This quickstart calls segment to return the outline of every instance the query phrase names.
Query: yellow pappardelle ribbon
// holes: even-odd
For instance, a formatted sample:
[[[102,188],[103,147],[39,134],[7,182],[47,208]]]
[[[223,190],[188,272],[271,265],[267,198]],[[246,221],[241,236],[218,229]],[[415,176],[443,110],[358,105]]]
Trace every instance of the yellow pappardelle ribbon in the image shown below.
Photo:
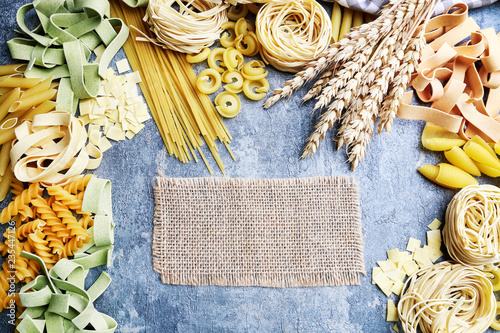
[[[96,169],[101,162],[102,154],[98,148],[91,144],[86,145],[87,137],[86,131],[82,121],[63,111],[55,111],[45,114],[36,115],[32,121],[25,121],[15,129],[15,137],[10,154],[15,177],[22,182],[40,182],[46,185],[62,184],[81,174],[86,169]]]
[[[456,4],[449,8],[445,13],[430,20],[425,35],[428,44],[422,52],[421,62],[416,72],[413,76],[411,85],[422,102],[432,103],[430,107],[410,106],[412,94],[407,92],[404,102],[398,112],[398,117],[406,119],[426,120],[451,132],[459,134],[466,141],[477,134],[487,142],[498,142],[500,138],[500,125],[498,116],[500,97],[500,34],[496,35],[493,28],[480,30],[478,26],[473,19],[468,17],[468,8],[466,4]],[[485,93],[485,88],[489,90],[487,101],[483,100]],[[465,43],[457,44],[469,36],[472,38]],[[478,71],[477,67],[478,63],[483,64]]]

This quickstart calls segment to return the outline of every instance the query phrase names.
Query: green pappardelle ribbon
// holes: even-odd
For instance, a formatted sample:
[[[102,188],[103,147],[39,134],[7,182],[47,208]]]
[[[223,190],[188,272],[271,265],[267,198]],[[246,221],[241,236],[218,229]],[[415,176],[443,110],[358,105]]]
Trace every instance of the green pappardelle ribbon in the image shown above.
[[[14,38],[7,42],[12,58],[29,62],[24,76],[31,78],[70,78],[62,87],[68,87],[68,83],[71,89],[64,89],[64,94],[58,94],[57,103],[57,110],[75,113],[78,99],[88,98],[97,96],[100,84],[100,78],[105,78],[107,69],[114,56],[128,39],[129,30],[122,20],[117,18],[110,18],[110,5],[108,0],[36,0],[19,8],[16,18],[20,33],[24,34],[28,38]],[[41,24],[31,31],[25,23],[25,18],[28,12],[34,9]],[[98,62],[89,62],[91,54],[102,42],[106,47]],[[139,0],[142,4],[145,0]]]

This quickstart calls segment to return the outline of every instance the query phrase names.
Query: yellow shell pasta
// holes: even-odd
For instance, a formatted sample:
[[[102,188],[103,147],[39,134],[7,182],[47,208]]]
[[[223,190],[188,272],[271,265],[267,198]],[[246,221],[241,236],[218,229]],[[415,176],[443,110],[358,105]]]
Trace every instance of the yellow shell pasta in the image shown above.
[[[199,75],[196,83],[199,91],[205,94],[211,94],[215,92],[220,88],[221,84],[221,77],[219,73],[214,69],[210,68],[202,71]]]
[[[476,143],[480,145],[494,157],[496,158],[497,157],[495,152],[493,148],[485,141],[479,136],[477,135],[473,137],[468,141],[470,141]]]
[[[462,188],[471,185],[478,185],[477,180],[469,174],[461,169],[452,165],[445,163],[441,163],[436,166],[428,165],[424,165],[419,168],[419,172],[427,178],[443,186],[454,189],[458,188]]]
[[[186,55],[186,60],[190,63],[199,63],[206,60],[208,57],[211,51],[210,48],[206,47],[200,53],[196,54],[190,54]]]
[[[481,172],[473,161],[460,147],[455,146],[450,150],[445,152],[444,154],[447,160],[453,165],[460,168],[465,171],[474,176],[480,176]]]
[[[500,170],[500,162],[497,157],[492,155],[488,149],[491,149],[490,147],[486,148],[480,144],[476,143],[471,140],[465,144],[463,148],[464,152],[472,159],[477,162],[485,165],[492,168]]]
[[[423,146],[427,149],[434,151],[444,151],[452,149],[455,146],[460,146],[465,145],[466,141],[462,139],[456,134],[448,131],[438,126],[430,124],[427,124],[424,129],[421,138]]]
[[[236,22],[235,27],[236,36],[245,35],[250,32],[254,32],[255,34],[255,27],[253,23],[248,20],[244,19],[245,18],[241,18]]]
[[[486,175],[492,177],[497,178],[495,177],[500,177],[500,170],[496,169],[480,163],[476,162],[475,163],[476,165],[481,172]]]
[[[265,65],[262,61],[258,60],[252,60],[248,62],[243,66],[242,74],[245,79],[250,80],[259,80],[264,78],[268,76],[268,71],[265,71],[264,67]]]

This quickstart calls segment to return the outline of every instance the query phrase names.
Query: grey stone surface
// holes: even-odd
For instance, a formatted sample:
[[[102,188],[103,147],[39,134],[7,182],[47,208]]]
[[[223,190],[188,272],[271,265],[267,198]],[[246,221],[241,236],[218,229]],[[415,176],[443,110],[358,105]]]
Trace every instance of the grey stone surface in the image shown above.
[[[153,194],[154,179],[159,172],[171,177],[200,177],[209,175],[203,163],[191,163],[184,165],[168,155],[153,121],[149,121],[144,131],[130,141],[116,143],[104,155],[102,165],[94,172],[97,176],[111,179],[116,227],[115,247],[113,264],[107,271],[113,279],[109,288],[96,303],[96,309],[114,317],[119,322],[119,332],[127,333],[150,332],[390,332],[393,324],[385,322],[386,296],[370,283],[370,274],[362,278],[361,286],[275,289],[250,287],[244,288],[171,286],[162,284],[159,275],[153,271],[151,249],[154,205]],[[366,269],[368,273],[378,260],[386,260],[385,251],[394,248],[404,249],[410,236],[425,240],[426,225],[436,218],[443,220],[446,205],[456,192],[435,186],[419,175],[416,170],[422,164],[437,163],[444,160],[442,154],[425,151],[419,141],[424,122],[396,120],[393,133],[376,135],[369,148],[367,157],[355,172],[350,172],[344,150],[336,153],[331,134],[327,137],[314,157],[306,160],[298,160],[304,142],[319,116],[310,114],[312,104],[300,105],[300,93],[268,110],[262,110],[260,102],[252,102],[243,98],[242,112],[234,119],[224,121],[234,138],[231,147],[238,160],[234,163],[221,144],[221,155],[227,167],[227,177],[265,178],[340,175],[353,175],[360,185]],[[28,1],[0,1],[0,64],[12,63],[5,41],[15,36],[15,14],[18,7]],[[500,30],[500,4],[496,3],[488,7],[472,11],[472,15],[482,28],[493,26],[496,31]],[[272,89],[291,76],[271,70],[269,79]],[[0,317],[0,332],[14,331],[6,322],[5,310]],[[213,159],[208,159],[217,176],[221,176]],[[90,274],[96,278],[104,268],[97,268]],[[498,184],[498,180],[487,178],[482,183]],[[115,60],[125,58],[121,50]],[[0,209],[6,205],[6,201],[0,204]]]

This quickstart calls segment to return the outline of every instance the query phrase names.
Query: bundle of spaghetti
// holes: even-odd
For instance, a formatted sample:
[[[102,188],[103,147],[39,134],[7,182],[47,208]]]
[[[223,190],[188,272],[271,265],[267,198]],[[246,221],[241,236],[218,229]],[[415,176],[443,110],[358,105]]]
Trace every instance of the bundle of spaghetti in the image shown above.
[[[199,53],[203,48],[211,46],[218,39],[223,30],[221,26],[228,20],[227,13],[227,5],[217,4],[204,0],[150,0],[147,9],[145,18],[150,26],[152,31],[156,34],[156,38],[152,39],[146,35],[138,40],[154,42],[157,45],[176,51],[189,54],[194,53]]]
[[[398,313],[405,333],[416,333],[418,326],[422,333],[435,332],[462,332],[473,333],[486,331],[495,318],[496,308],[496,302],[491,281],[481,271],[459,264],[445,261],[420,270],[415,273],[407,280],[403,289],[404,291],[398,304]]]
[[[140,86],[169,154],[174,156],[184,163],[188,162],[192,159],[199,161],[194,151],[197,150],[210,172],[212,172],[200,147],[203,145],[203,138],[221,170],[224,174],[224,166],[218,152],[216,140],[222,141],[234,159],[233,155],[229,148],[231,137],[209,97],[196,89],[196,75],[183,55],[170,50],[163,50],[150,43],[139,42],[135,38],[138,34],[131,33],[131,38],[124,45],[125,52],[134,71],[139,71],[143,80]],[[141,20],[144,15],[144,9],[140,8],[132,9],[115,1],[111,3],[112,15],[123,19],[126,24],[134,26],[144,32],[148,32],[148,25]]]
[[[332,25],[329,15],[321,5],[314,0],[293,0],[286,2],[280,1],[267,3],[262,7],[257,16],[256,21],[257,36],[262,47],[260,52],[264,61],[281,71],[296,73],[301,70],[329,46],[332,33]]]
[[[500,188],[490,185],[472,185],[464,188],[454,196],[447,208],[446,215],[446,222],[443,229],[443,240],[452,259],[462,264],[482,269],[486,266],[490,268],[494,264],[500,262]]]

